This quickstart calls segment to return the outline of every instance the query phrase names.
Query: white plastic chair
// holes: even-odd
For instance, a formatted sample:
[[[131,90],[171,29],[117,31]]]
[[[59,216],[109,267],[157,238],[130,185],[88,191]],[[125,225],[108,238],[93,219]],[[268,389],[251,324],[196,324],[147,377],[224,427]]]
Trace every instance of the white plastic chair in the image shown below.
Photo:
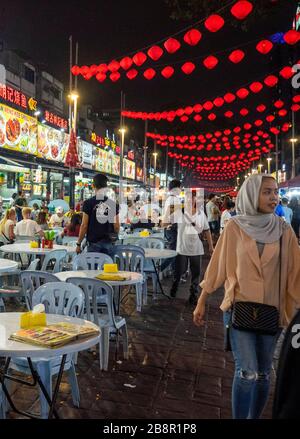
[[[3,391],[1,384],[0,386],[0,419],[5,419],[6,417],[6,400],[5,395]]]
[[[153,288],[153,297],[156,297],[157,292],[158,288],[158,281],[153,264],[152,260],[146,259],[145,262],[144,271],[147,275],[151,275]],[[141,239],[139,243],[140,247],[144,248],[159,249],[164,249],[164,241],[160,239],[154,238],[143,238],[145,239]],[[159,270],[158,268],[157,266],[157,270]]]
[[[138,284],[135,286],[136,294],[136,308],[139,313],[142,307],[142,304],[147,305],[147,283],[146,276],[144,271],[145,257],[145,253],[143,248],[137,246],[131,245],[118,245],[114,247],[114,261],[118,264],[119,270],[124,271],[128,271],[141,273],[143,277],[143,281],[142,284]]]
[[[73,262],[73,270],[102,270],[105,263],[106,264],[112,264],[113,262],[112,258],[109,256],[105,254],[101,253],[90,253],[86,252],[88,253],[80,254],[74,257]]]
[[[63,249],[61,250],[54,250],[46,254],[41,269],[41,271],[50,271],[50,272],[55,273],[61,272],[63,267],[63,262],[64,264],[67,254],[67,250]],[[50,263],[54,264],[53,268],[49,270],[48,269],[48,267]]]
[[[75,285],[63,282],[57,282],[43,285],[36,290],[33,295],[33,306],[41,303],[45,305],[46,313],[75,317],[81,317],[84,305],[84,295],[81,289]],[[51,398],[52,392],[52,377],[58,374],[60,367],[62,356],[50,359],[32,359],[33,366],[37,371],[48,393]],[[73,403],[77,408],[80,404],[80,396],[75,367],[74,362],[74,353],[67,356],[64,370],[67,374],[71,388]],[[14,358],[10,364],[10,368],[28,375],[30,371],[26,357]],[[41,418],[48,418],[49,406],[46,399],[40,389],[40,398]]]
[[[90,321],[92,321],[101,328],[99,350],[100,370],[108,370],[109,351],[110,333],[117,330],[117,334],[121,333],[123,345],[123,354],[125,359],[128,359],[128,338],[127,327],[125,318],[115,315],[113,303],[113,290],[111,286],[100,280],[84,278],[79,278],[73,277],[66,281],[79,287],[83,290],[85,297],[85,318]],[[101,313],[99,312],[99,308],[101,309]]]
[[[26,270],[20,273],[21,281],[22,293],[25,298],[26,305],[29,310],[33,309],[32,308],[32,298],[34,293],[40,286],[50,282],[59,282],[59,279],[55,275],[48,272],[38,271],[34,271]]]

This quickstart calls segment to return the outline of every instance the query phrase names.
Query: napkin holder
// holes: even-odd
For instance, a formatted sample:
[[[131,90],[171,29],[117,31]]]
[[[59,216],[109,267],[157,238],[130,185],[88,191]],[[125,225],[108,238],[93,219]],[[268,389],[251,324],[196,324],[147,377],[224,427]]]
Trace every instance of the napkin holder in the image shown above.
[[[104,264],[103,267],[104,273],[118,273],[118,265],[116,264]]]
[[[34,307],[33,310],[25,313],[22,313],[20,319],[20,325],[21,329],[27,329],[40,326],[46,326],[46,318],[45,309],[44,305],[40,304]]]

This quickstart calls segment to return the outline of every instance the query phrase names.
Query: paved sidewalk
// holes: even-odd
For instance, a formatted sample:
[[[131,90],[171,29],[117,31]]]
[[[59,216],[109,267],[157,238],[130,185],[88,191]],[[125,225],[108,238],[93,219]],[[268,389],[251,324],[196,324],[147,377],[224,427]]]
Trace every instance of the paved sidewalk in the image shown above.
[[[177,299],[170,300],[162,296],[154,302],[150,297],[147,306],[143,307],[142,313],[136,313],[134,296],[129,295],[123,305],[122,314],[126,316],[129,332],[129,360],[123,360],[121,345],[116,356],[116,342],[111,342],[109,372],[100,372],[97,352],[89,351],[79,354],[77,368],[82,406],[78,409],[73,406],[69,386],[64,379],[57,403],[61,417],[66,418],[81,419],[85,418],[110,419],[231,419],[231,385],[233,373],[233,362],[231,354],[223,352],[223,334],[222,313],[219,308],[222,296],[222,291],[217,292],[210,298],[207,310],[207,324],[202,328],[198,328],[193,325],[192,318],[193,307],[186,303],[189,283],[181,284]],[[36,391],[13,384],[15,400],[24,408],[37,412],[39,408]],[[271,418],[271,397],[264,418]],[[168,278],[163,282],[167,292],[171,281]],[[21,417],[9,413],[8,417]]]

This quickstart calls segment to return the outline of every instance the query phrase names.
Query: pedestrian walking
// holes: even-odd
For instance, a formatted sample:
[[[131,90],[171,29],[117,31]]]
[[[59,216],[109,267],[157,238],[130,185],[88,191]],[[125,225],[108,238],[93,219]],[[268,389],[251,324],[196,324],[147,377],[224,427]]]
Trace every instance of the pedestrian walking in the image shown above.
[[[235,363],[235,371],[232,390],[232,410],[234,419],[255,419],[260,418],[268,397],[273,354],[280,329],[288,325],[300,303],[300,250],[293,230],[283,219],[275,215],[274,211],[278,203],[278,188],[276,180],[271,175],[254,174],[245,181],[240,190],[237,200],[237,215],[230,220],[220,237],[201,285],[202,291],[194,313],[194,323],[199,326],[204,324],[206,298],[225,283],[225,295],[221,307],[224,314],[224,322],[227,329]],[[245,312],[250,322],[244,322]],[[265,321],[261,321],[261,313],[266,317]],[[238,317],[237,310],[242,312]]]

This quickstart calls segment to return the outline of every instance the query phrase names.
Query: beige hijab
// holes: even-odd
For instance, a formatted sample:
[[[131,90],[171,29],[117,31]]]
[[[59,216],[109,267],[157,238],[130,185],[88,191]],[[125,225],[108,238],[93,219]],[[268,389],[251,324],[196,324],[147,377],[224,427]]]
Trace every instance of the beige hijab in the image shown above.
[[[241,188],[238,194],[237,201],[237,216],[232,218],[246,234],[256,241],[265,244],[272,243],[279,241],[284,229],[284,221],[274,213],[270,214],[265,214],[258,212],[259,195],[263,177],[273,178],[273,176],[266,174],[253,174],[246,179]]]

